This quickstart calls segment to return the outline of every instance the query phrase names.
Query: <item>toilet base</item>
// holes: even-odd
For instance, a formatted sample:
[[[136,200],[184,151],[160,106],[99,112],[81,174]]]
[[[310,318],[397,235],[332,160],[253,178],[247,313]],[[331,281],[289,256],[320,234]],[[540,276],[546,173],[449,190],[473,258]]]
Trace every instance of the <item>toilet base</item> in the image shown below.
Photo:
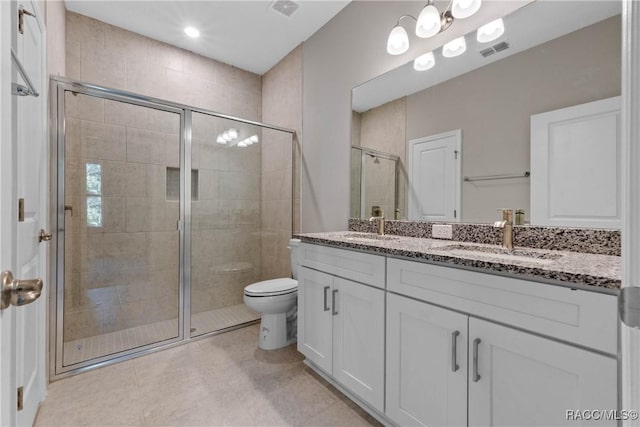
[[[287,313],[281,313],[279,314],[263,314],[260,325],[258,347],[264,350],[275,350],[289,345],[296,341],[293,339],[287,339]]]

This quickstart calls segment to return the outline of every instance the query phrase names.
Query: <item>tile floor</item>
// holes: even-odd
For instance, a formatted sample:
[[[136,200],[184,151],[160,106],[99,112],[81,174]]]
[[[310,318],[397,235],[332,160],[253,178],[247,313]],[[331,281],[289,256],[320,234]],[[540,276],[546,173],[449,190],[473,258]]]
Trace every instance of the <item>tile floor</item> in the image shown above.
[[[64,343],[63,352],[64,366],[68,366],[88,360],[157,342],[176,337],[178,333],[178,319],[171,319],[89,337]],[[245,303],[193,314],[190,324],[199,331],[196,335],[224,329],[259,319],[261,315],[249,309]]]
[[[50,384],[47,398],[41,406],[35,426],[291,426],[367,426],[379,424],[303,364],[303,356],[297,352],[294,345],[280,350],[265,352],[256,347],[258,324],[247,327],[64,379]]]

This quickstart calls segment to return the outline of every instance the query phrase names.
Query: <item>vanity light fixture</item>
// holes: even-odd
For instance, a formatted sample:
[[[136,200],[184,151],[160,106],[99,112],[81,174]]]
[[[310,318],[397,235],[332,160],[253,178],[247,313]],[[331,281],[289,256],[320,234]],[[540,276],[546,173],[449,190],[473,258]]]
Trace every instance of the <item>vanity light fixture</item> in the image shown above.
[[[414,60],[414,64],[413,66],[416,71],[425,71],[430,69],[435,66],[435,58],[433,52],[428,52],[418,57]]]
[[[455,18],[461,19],[469,17],[476,13],[480,8],[482,0],[451,0],[445,11],[440,13],[434,4],[434,0],[428,0],[426,4],[421,11],[417,19],[411,15],[403,15],[398,19],[396,24],[391,31],[387,40],[387,52],[392,55],[399,55],[405,53],[409,47],[409,40],[407,32],[401,25],[402,18],[411,18],[416,22],[415,31],[416,36],[423,38],[428,38],[446,30],[451,26]]]
[[[405,17],[409,17],[409,15],[404,15],[398,19],[398,23],[396,25],[392,30],[389,35],[387,42],[387,52],[391,55],[399,55],[407,51],[409,47],[409,42],[408,35],[406,31],[400,24],[400,20]]]
[[[480,27],[477,31],[477,41],[483,43],[491,42],[497,39],[504,34],[504,24],[502,18],[500,18]]]
[[[452,58],[460,55],[466,51],[466,42],[464,36],[462,36],[451,41],[445,44],[442,49],[442,55],[448,58]]]
[[[194,27],[190,26],[186,26],[188,27],[185,27],[184,31],[186,35],[192,38],[197,38],[201,35],[200,34],[199,30]]]
[[[468,18],[474,14],[480,9],[482,1],[480,0],[453,0],[452,5],[451,12],[454,18],[461,19]]]

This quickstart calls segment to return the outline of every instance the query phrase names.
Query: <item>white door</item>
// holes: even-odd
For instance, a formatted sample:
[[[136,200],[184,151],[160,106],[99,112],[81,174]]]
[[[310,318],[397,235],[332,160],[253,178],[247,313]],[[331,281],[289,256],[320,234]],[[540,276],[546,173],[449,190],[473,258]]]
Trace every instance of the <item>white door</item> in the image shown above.
[[[545,426],[614,425],[615,421],[590,422],[571,419],[567,414],[568,410],[616,409],[618,405],[617,374],[617,363],[616,359],[474,318],[469,319],[469,425],[480,426],[509,426],[514,425]]]
[[[385,291],[337,277],[334,279],[335,305],[332,310],[333,316],[333,377],[348,389],[367,403],[380,412],[384,412],[384,311]]]
[[[408,144],[409,203],[408,207],[410,220],[421,220],[455,222],[460,220],[460,175],[461,129],[436,135],[412,140]]]
[[[334,298],[333,289],[333,276],[303,267],[299,267],[298,308],[298,335],[297,346],[298,350],[328,374],[332,374],[332,333],[332,302]]]
[[[41,228],[46,229],[48,224],[46,219],[48,170],[46,118],[46,77],[44,55],[44,26],[43,13],[36,2],[24,1],[20,5],[36,16],[25,15],[23,34],[19,33],[17,24],[18,4],[13,2],[2,2],[2,22],[0,26],[3,59],[2,68],[12,70],[9,76],[2,74],[2,171],[0,186],[2,197],[2,213],[0,217],[2,230],[2,253],[0,257],[0,270],[11,270],[16,279],[46,278],[46,244],[38,244],[38,233]],[[6,308],[0,315],[1,326],[2,368],[0,372],[1,398],[9,403],[1,405],[0,423],[4,425],[32,425],[40,402],[45,394],[45,339],[46,290],[39,299],[28,305]],[[11,48],[38,92],[40,97],[11,95],[11,81],[26,86],[24,79],[17,73],[17,64],[4,62],[11,57]],[[18,387],[21,391],[22,408],[18,408]]]
[[[534,225],[553,226],[621,228],[621,202],[622,198],[621,181],[621,97],[614,97],[531,116],[531,220]]]
[[[448,426],[462,426],[467,424],[467,326],[468,316],[403,297],[389,294],[387,301],[387,396],[386,415],[399,425]]]

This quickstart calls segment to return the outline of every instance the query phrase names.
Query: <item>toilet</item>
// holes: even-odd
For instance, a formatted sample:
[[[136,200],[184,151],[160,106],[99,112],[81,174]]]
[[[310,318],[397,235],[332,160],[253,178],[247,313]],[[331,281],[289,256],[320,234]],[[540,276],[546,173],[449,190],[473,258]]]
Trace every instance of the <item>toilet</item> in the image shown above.
[[[297,293],[298,285],[297,276],[298,270],[297,251],[300,240],[292,238],[289,242],[291,269],[293,278],[281,278],[263,281],[251,284],[244,288],[244,302],[251,309],[262,314],[258,343],[258,347],[265,350],[272,350],[284,347],[296,341],[297,331]]]

